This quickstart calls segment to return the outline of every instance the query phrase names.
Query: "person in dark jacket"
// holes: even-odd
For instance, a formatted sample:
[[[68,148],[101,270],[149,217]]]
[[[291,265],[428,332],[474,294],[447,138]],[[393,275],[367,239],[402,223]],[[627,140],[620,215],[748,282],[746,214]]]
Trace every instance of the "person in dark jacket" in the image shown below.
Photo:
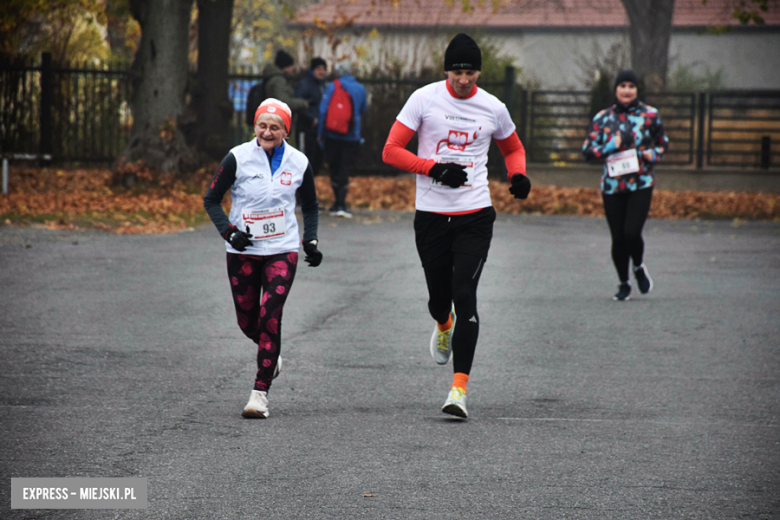
[[[263,79],[264,91],[266,98],[273,98],[283,102],[293,111],[293,117],[292,128],[289,133],[290,140],[295,141],[295,130],[297,123],[298,114],[307,109],[309,105],[306,100],[298,97],[294,96],[293,80],[296,70],[294,59],[291,55],[283,50],[279,50],[276,55],[274,62],[266,64],[263,70]]]
[[[303,146],[299,146],[308,157],[315,176],[323,164],[323,152],[317,142],[317,131],[319,119],[319,106],[325,90],[327,71],[327,62],[318,56],[312,59],[310,67],[295,89],[295,97],[306,100],[309,105],[307,109],[299,113],[298,122],[299,131],[304,134]]]
[[[367,106],[366,88],[352,76],[352,64],[346,61],[341,61],[334,66],[334,71],[340,85],[350,95],[352,102],[352,115],[348,132],[343,134],[328,130],[325,127],[330,101],[335,91],[335,81],[327,86],[319,107],[318,136],[318,142],[324,147],[325,159],[328,163],[331,176],[331,185],[334,192],[335,203],[329,212],[335,216],[351,218],[352,214],[346,209],[346,201],[349,185],[349,176],[356,160],[359,148],[363,141],[361,134],[361,122]]]
[[[653,282],[644,263],[644,245],[642,230],[650,209],[655,178],[654,165],[661,160],[669,145],[658,110],[638,100],[639,79],[632,70],[619,71],[615,83],[615,104],[598,112],[593,119],[582,147],[582,153],[587,160],[604,160],[605,164],[601,182],[602,200],[612,239],[611,255],[620,283],[613,300],[625,301],[630,299],[631,287],[629,276],[629,261],[633,262],[633,271],[640,293],[646,294],[652,290]]]

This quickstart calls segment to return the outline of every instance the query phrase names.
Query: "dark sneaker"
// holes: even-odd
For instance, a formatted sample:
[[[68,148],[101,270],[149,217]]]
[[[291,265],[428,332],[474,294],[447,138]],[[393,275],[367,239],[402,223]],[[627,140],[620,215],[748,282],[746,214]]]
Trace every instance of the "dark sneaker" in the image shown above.
[[[649,293],[653,287],[653,282],[646,267],[642,264],[634,269],[635,276],[640,293],[645,294]]]
[[[618,292],[613,296],[613,300],[620,301],[626,301],[630,299],[631,287],[628,282],[623,282],[618,287]]]

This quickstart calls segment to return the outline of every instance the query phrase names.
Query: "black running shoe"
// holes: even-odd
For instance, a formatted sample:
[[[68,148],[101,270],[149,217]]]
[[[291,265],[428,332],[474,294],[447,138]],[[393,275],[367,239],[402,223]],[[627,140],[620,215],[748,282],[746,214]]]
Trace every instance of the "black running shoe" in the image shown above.
[[[653,286],[653,282],[646,267],[642,264],[634,269],[634,272],[637,283],[639,289],[642,294],[647,294],[652,290]]]
[[[628,282],[623,282],[618,287],[618,292],[613,296],[613,300],[620,301],[626,301],[630,299],[631,287]]]

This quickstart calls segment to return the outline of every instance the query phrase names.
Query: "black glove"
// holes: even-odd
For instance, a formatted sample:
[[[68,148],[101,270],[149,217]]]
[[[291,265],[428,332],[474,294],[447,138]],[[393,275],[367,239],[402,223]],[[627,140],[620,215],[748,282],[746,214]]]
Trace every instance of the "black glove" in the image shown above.
[[[531,187],[531,183],[527,176],[520,173],[516,173],[511,178],[511,186],[508,190],[512,193],[516,199],[525,199],[528,197]]]
[[[310,267],[315,267],[319,266],[323,258],[323,254],[317,249],[317,244],[315,240],[310,242],[303,242],[303,246],[305,254],[304,260],[308,263]]]
[[[253,235],[237,229],[228,234],[227,240],[235,250],[240,251],[245,251],[246,247],[253,245],[253,243],[250,239]]]
[[[467,181],[468,177],[464,167],[455,163],[435,163],[428,172],[428,176],[452,188],[457,188],[463,185]]]
[[[629,128],[620,130],[621,142],[621,147],[625,149],[634,148],[634,140],[635,140],[633,131]]]

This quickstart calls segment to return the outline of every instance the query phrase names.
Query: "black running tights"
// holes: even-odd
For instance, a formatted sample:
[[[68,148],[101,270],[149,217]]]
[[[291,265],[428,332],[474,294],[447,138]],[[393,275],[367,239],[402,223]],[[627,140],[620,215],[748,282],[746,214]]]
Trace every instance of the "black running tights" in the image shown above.
[[[652,187],[631,192],[614,194],[602,194],[604,208],[612,239],[611,256],[621,283],[629,280],[629,258],[633,261],[635,267],[641,265],[643,261],[644,243],[642,236],[642,230],[650,208],[652,197]]]
[[[438,323],[446,323],[453,304],[456,312],[456,322],[452,344],[454,372],[469,374],[473,360],[479,332],[479,317],[477,313],[477,287],[485,260],[478,256],[461,253],[452,253],[452,262],[433,266],[424,267],[429,296],[428,308],[431,315]]]

